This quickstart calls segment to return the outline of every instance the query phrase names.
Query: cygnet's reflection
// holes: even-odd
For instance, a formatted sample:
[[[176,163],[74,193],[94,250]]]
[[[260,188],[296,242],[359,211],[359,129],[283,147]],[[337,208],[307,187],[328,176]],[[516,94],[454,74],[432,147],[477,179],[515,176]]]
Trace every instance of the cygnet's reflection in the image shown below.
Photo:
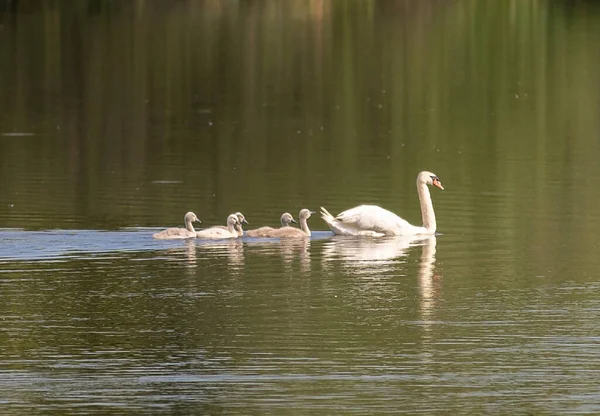
[[[194,242],[192,239],[186,239],[185,242],[184,251],[186,260],[186,264],[190,267],[195,267],[197,262],[196,249]]]
[[[285,264],[289,264],[296,258],[298,259],[301,266],[301,271],[310,271],[310,239],[306,238],[300,239],[288,239],[282,240],[280,246],[281,256]]]
[[[171,248],[163,251],[163,253],[168,256],[166,259],[179,262],[183,259],[187,268],[192,268],[196,267],[197,262],[196,247],[194,239],[187,239],[185,240],[180,240],[181,244],[176,247]]]
[[[308,238],[286,238],[284,239],[262,239],[258,240],[250,239],[246,241],[246,244],[257,252],[266,255],[278,255],[286,266],[291,266],[297,258],[299,262],[300,268],[303,272],[307,272],[311,270],[311,263],[310,250],[311,240]]]
[[[243,242],[239,239],[230,239],[226,240],[196,240],[195,247],[213,257],[226,257],[228,262],[229,270],[234,271],[242,269],[245,265],[244,252],[244,247]]]

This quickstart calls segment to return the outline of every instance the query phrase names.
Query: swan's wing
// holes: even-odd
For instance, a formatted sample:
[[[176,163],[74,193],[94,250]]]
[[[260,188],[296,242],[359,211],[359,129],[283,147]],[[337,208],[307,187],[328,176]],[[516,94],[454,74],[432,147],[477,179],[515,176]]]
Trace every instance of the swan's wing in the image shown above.
[[[369,210],[372,206],[361,205],[363,206],[358,206],[347,210],[342,212],[335,216],[335,220],[340,221],[346,224],[355,224],[360,222],[362,218]]]
[[[411,225],[407,221],[401,218],[392,212],[378,206],[370,205],[363,205],[347,210],[339,214],[335,219],[346,224],[353,224],[357,229],[368,230],[372,230],[385,233],[398,228],[404,228]]]
[[[395,214],[378,206],[370,205],[361,205],[342,212],[335,217],[335,220],[340,221],[346,224],[353,224],[360,228],[367,229],[371,229],[379,224],[388,226],[393,225],[398,221],[396,220],[404,221]]]
[[[378,206],[370,205],[361,205],[342,212],[335,217],[324,215],[322,216],[335,234],[344,235],[366,235],[373,236],[392,235],[413,234],[417,233],[416,228],[403,219],[391,212]]]
[[[331,230],[335,235],[359,235],[358,230],[351,224],[346,224],[342,221],[338,221],[333,215],[328,212],[326,208],[321,207],[321,217],[327,224]]]

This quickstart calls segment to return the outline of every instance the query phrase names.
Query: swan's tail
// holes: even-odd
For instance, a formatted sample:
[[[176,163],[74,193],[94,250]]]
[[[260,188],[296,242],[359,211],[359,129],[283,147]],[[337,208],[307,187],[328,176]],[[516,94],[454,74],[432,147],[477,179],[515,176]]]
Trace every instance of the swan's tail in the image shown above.
[[[332,215],[323,207],[321,207],[321,217],[327,224],[331,224],[335,219],[333,215]]]

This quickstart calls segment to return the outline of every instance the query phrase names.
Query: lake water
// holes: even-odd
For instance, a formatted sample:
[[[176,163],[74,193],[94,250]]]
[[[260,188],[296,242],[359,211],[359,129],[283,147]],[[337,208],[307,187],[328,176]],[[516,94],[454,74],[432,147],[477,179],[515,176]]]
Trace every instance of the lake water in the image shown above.
[[[600,414],[600,212],[600,119],[600,7],[593,1],[283,1],[28,1],[4,0],[0,2],[0,329],[0,403],[4,414],[454,414]],[[151,234],[167,226],[182,226],[184,212],[195,211],[206,226],[224,223],[228,213],[242,210],[253,227],[277,224],[281,212],[326,206],[333,214],[365,202],[386,207],[414,224],[421,223],[414,177],[424,169],[436,172],[447,190],[431,189],[438,222],[437,236],[417,239],[333,237],[317,214],[308,220],[314,236],[301,242],[245,238],[228,241],[156,241]]]

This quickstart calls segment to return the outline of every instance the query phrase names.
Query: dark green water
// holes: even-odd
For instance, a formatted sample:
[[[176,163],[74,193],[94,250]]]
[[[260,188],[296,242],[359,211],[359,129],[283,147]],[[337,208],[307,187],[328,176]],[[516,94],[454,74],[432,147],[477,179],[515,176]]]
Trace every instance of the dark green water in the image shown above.
[[[0,403],[5,414],[175,413],[184,414],[547,414],[600,412],[600,256],[599,172],[600,148],[600,8],[592,1],[176,1],[5,1],[0,1],[0,255]],[[276,225],[281,212],[326,206],[333,214],[363,202],[382,205],[417,225],[420,219],[414,179],[424,168],[438,174],[447,190],[432,190],[439,235],[426,240],[333,238],[318,215],[308,221],[315,233],[309,241],[278,242],[246,238],[224,242],[152,240],[154,229],[180,225],[185,211],[194,210],[206,225],[222,224],[229,213],[241,210],[253,226]]]

